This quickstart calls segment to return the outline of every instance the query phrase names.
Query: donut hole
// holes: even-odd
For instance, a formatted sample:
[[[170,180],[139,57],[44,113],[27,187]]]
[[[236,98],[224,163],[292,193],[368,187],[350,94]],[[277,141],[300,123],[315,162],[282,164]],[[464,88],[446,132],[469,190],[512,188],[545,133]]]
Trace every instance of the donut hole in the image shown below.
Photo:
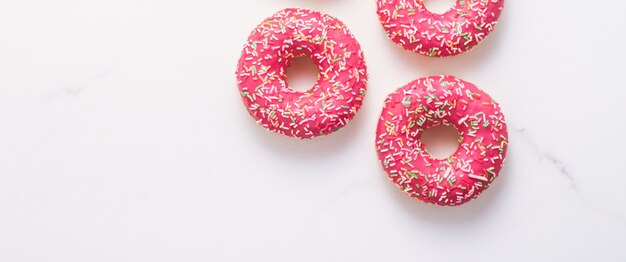
[[[457,0],[423,0],[424,5],[430,12],[438,14],[443,14],[452,9],[455,5]]]
[[[426,150],[433,158],[441,160],[448,158],[456,152],[459,147],[460,141],[460,135],[458,131],[455,127],[448,125],[439,125],[426,129],[423,134],[422,133],[421,142]]]
[[[294,91],[305,92],[309,90],[317,83],[320,73],[319,68],[313,61],[310,57],[306,56],[300,56],[292,60],[286,70],[286,82],[288,87]]]

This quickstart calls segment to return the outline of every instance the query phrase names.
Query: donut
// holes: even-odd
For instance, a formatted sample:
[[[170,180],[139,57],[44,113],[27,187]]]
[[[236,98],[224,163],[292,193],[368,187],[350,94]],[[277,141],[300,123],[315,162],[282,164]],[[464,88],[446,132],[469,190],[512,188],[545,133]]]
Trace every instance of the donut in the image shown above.
[[[367,74],[363,53],[359,44],[345,25],[339,20],[329,15],[307,9],[289,8],[278,12],[265,20],[253,30],[244,47],[238,64],[236,73],[238,88],[243,102],[249,113],[260,125],[274,132],[288,136],[303,139],[326,135],[332,133],[345,126],[355,115],[361,106],[366,92]],[[318,79],[314,86],[305,92],[292,90],[285,81],[286,71],[293,59],[302,56],[309,56],[319,69]]]
[[[422,0],[377,0],[377,11],[380,22],[386,31],[388,38],[405,49],[427,56],[442,57],[456,55],[469,50],[479,44],[494,28],[504,7],[504,0],[457,0],[455,6],[443,14],[432,13],[425,7]]]
[[[472,84],[452,76],[437,76],[418,79],[395,91],[386,98],[385,105],[378,123],[376,137],[376,146],[379,159],[390,180],[408,195],[424,202],[444,206],[458,206],[478,197],[494,180],[499,174],[506,156],[508,141],[508,132],[504,117],[498,104],[487,94]],[[421,136],[425,130],[438,125],[447,125],[455,127],[460,135],[460,145],[454,154],[445,159],[435,159],[426,150],[421,141]]]

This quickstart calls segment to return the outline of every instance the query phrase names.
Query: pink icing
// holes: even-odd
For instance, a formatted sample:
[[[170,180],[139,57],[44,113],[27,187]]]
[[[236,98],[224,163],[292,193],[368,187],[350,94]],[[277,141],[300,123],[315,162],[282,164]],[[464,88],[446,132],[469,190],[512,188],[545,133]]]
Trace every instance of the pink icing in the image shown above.
[[[494,28],[504,7],[504,0],[458,0],[453,8],[443,14],[435,14],[426,9],[422,0],[377,0],[379,20],[387,32],[387,37],[404,48],[423,55],[441,57],[456,55],[469,50],[481,42]]]
[[[236,74],[241,97],[250,114],[259,124],[272,131],[289,136],[300,138],[310,138],[331,133],[346,125],[354,116],[360,108],[366,90],[367,76],[363,53],[358,43],[343,23],[337,19],[328,15],[305,9],[290,8],[280,11],[260,24],[251,34],[243,49]],[[308,91],[302,92],[290,89],[285,81],[285,72],[293,58],[308,55],[319,68],[318,82]]]
[[[490,96],[470,83],[451,76],[438,76],[419,79],[399,89],[388,96],[378,124],[376,141],[378,156],[390,180],[408,195],[425,202],[446,206],[454,206],[463,204],[475,198],[483,192],[499,174],[506,156],[508,137],[507,127],[499,106]],[[452,125],[458,130],[461,137],[459,147],[453,155],[443,160],[435,159],[429,155],[420,140],[424,130],[437,125]]]

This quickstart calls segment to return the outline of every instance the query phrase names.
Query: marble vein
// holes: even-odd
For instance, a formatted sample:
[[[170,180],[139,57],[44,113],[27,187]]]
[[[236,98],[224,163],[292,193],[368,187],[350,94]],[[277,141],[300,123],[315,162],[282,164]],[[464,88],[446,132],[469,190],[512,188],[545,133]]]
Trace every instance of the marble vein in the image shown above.
[[[78,85],[69,87],[67,86],[61,88],[47,94],[40,99],[40,103],[44,103],[49,102],[56,99],[64,97],[74,97],[78,96],[98,82],[110,75],[114,70],[115,67],[119,61],[115,61],[105,68],[96,74],[88,78],[82,83]]]
[[[525,128],[519,128],[512,124],[508,124],[512,127],[513,131],[520,135],[522,139],[532,150],[539,159],[541,161],[546,161],[552,165],[556,170],[558,170],[560,175],[570,182],[571,188],[577,192],[580,193],[575,176],[571,173],[568,167],[563,160],[554,154],[546,151],[540,148],[536,143],[532,137]]]
[[[589,203],[583,193],[579,188],[578,183],[575,176],[564,161],[554,154],[539,147],[528,131],[524,128],[515,126],[515,125],[509,122],[509,125],[515,133],[516,133],[523,139],[521,139],[536,155],[540,161],[547,161],[553,168],[557,170],[559,175],[569,181],[571,189],[574,191],[581,201],[582,204],[589,209],[620,222],[622,225],[626,225],[626,217],[625,217],[618,213],[600,206]]]

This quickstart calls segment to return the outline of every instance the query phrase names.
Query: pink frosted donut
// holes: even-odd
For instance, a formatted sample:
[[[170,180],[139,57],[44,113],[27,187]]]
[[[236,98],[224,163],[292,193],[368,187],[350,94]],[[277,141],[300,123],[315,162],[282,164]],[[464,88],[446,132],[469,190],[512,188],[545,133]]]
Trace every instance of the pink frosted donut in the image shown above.
[[[483,40],[494,28],[504,7],[504,0],[458,0],[453,8],[443,14],[435,14],[426,9],[422,0],[377,0],[377,10],[380,21],[387,33],[387,37],[405,49],[424,55],[438,57],[442,57],[460,54],[471,49]]]
[[[506,156],[508,137],[507,127],[499,106],[491,97],[472,84],[451,76],[437,76],[419,79],[399,89],[388,96],[377,129],[377,148],[378,156],[390,180],[408,195],[424,202],[445,206],[454,206],[464,204],[482,193],[498,175]],[[450,125],[455,127],[461,136],[459,149],[451,156],[443,160],[433,159],[421,142],[422,131],[437,125]]]
[[[358,43],[343,23],[337,19],[328,15],[305,9],[290,8],[280,11],[264,21],[253,31],[243,49],[236,74],[241,97],[250,114],[259,124],[272,131],[289,136],[300,138],[309,138],[329,134],[345,126],[354,116],[360,108],[366,91],[367,76],[363,53]],[[319,68],[318,82],[306,92],[295,91],[287,86],[285,71],[293,59],[305,55],[310,57]]]

